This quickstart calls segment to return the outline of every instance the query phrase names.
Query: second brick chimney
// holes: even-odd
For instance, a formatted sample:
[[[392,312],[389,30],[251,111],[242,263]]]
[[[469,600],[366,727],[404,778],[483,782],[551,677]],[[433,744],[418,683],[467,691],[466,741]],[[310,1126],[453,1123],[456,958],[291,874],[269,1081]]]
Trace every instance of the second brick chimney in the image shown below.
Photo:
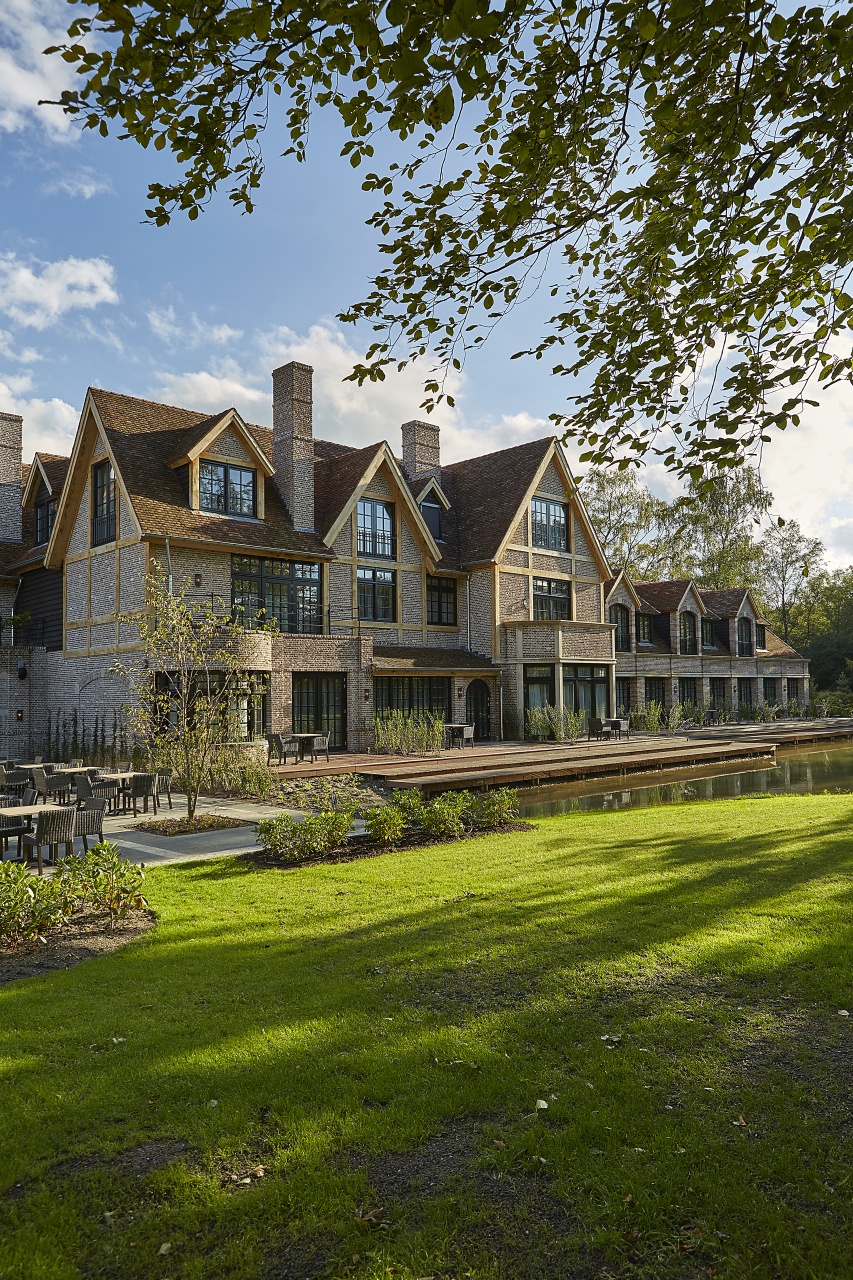
[[[312,366],[291,362],[273,370],[273,462],[276,484],[296,529],[313,531],[315,526],[314,507],[314,456],[312,410]]]
[[[434,479],[440,483],[441,475],[439,428],[435,423],[413,420],[402,424],[402,460],[404,472],[411,481]]]
[[[22,418],[18,415],[0,412],[0,541],[17,542],[22,541],[22,498],[23,494],[22,473]]]

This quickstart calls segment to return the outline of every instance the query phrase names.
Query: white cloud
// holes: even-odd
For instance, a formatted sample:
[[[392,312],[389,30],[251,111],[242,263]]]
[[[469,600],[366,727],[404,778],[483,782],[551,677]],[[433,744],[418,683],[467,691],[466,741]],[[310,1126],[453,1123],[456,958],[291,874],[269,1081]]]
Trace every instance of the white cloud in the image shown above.
[[[0,410],[23,415],[23,456],[25,461],[30,460],[35,450],[64,455],[70,454],[79,418],[79,410],[59,398],[48,400],[26,396],[26,379],[0,379]]]
[[[201,347],[207,345],[221,346],[234,343],[242,337],[242,331],[232,328],[226,324],[209,324],[203,321],[194,313],[186,320],[179,320],[174,308],[170,306],[163,310],[152,309],[147,312],[147,319],[150,327],[157,337],[171,344],[179,343],[189,347]]]
[[[14,347],[12,334],[8,331],[0,329],[0,358],[19,364],[28,364],[42,359],[41,354],[35,349],[29,346],[18,350]]]
[[[58,106],[38,106],[40,100],[56,100],[63,90],[71,87],[76,77],[72,68],[57,55],[45,56],[44,49],[62,41],[71,15],[69,7],[58,0],[4,0],[0,6],[0,132],[18,132],[36,122],[55,139],[71,139],[77,136],[75,127]]]
[[[81,197],[88,200],[99,194],[115,194],[115,189],[110,177],[100,175],[92,168],[85,166],[75,171],[66,173],[59,178],[45,185],[42,189],[44,194],[63,193],[72,197]]]
[[[827,559],[834,566],[850,564],[853,560],[853,514],[850,507],[853,490],[853,388],[846,383],[820,391],[820,406],[802,411],[800,427],[789,426],[784,433],[772,433],[771,443],[765,446],[761,470],[765,483],[774,495],[774,511],[786,518],[797,519],[806,534],[822,538],[827,548]]]
[[[112,264],[102,257],[83,259],[71,257],[58,261],[24,263],[13,253],[0,254],[0,310],[21,326],[44,329],[70,311],[77,309],[91,309],[103,304],[119,302],[118,295],[114,287],[115,273]]]

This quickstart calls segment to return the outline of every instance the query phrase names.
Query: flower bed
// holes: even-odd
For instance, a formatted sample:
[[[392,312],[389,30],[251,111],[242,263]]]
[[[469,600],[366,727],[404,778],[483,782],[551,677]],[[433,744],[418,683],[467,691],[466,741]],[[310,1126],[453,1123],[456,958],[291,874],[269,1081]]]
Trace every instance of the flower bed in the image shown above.
[[[192,820],[187,817],[164,819],[156,819],[135,824],[135,830],[163,836],[171,836],[229,829],[253,825],[245,820],[212,814],[197,814]]]

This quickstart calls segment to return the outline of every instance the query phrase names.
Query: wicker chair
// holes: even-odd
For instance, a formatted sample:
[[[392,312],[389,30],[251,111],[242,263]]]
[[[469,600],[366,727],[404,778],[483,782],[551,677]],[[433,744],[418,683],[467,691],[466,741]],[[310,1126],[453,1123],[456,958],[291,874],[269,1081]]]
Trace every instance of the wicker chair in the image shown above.
[[[49,802],[51,798],[57,799],[61,802],[70,802],[71,787],[74,780],[73,775],[59,772],[47,774],[43,767],[36,767],[32,769],[33,785],[37,792],[44,797],[45,802]]]
[[[8,852],[9,840],[13,837],[17,837],[17,860],[21,861],[23,857],[22,850],[22,837],[30,830],[26,820],[19,817],[4,817],[1,809],[17,804],[17,797],[10,797],[5,803],[0,800],[0,839],[4,853]]]
[[[159,802],[160,797],[165,794],[168,800],[169,808],[173,808],[171,789],[174,770],[170,769],[158,771],[156,777],[156,798]]]
[[[71,808],[39,812],[36,833],[28,833],[22,836],[23,845],[28,849],[35,849],[39,875],[43,875],[43,860],[42,849],[48,846],[50,859],[55,865],[58,855],[59,844],[65,845],[66,855],[72,854],[75,823],[75,811]]]
[[[82,806],[87,800],[105,800],[111,809],[116,809],[121,789],[119,782],[97,777],[93,779],[91,773],[78,775],[76,787],[77,803]]]
[[[74,826],[74,835],[82,838],[84,851],[88,852],[88,837],[96,836],[99,841],[103,838],[103,824],[107,801],[103,799],[87,799],[75,813]]]
[[[83,763],[82,758],[72,758],[69,763],[69,768],[75,769],[82,767]]]
[[[30,774],[25,770],[21,770],[0,766],[0,792],[20,795],[30,782]]]
[[[277,764],[281,766],[284,747],[281,735],[273,733],[267,733],[266,738],[268,747],[267,766],[271,766],[273,754],[277,756]]]
[[[311,739],[310,746],[311,762],[314,763],[317,756],[324,752],[326,756],[326,760],[329,761],[329,734],[317,734]]]
[[[153,773],[136,773],[130,780],[127,789],[123,792],[124,802],[124,810],[126,811],[132,802],[134,817],[138,816],[137,803],[141,799],[144,805],[143,812],[148,813],[148,799],[152,800],[154,814],[158,812],[157,793],[157,775]]]

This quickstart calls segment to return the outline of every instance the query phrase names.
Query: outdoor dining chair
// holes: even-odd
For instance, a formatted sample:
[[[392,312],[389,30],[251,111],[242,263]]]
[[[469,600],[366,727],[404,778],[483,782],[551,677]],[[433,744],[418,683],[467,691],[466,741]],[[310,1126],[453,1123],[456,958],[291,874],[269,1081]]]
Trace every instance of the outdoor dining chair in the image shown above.
[[[103,837],[103,828],[104,816],[107,804],[106,799],[86,799],[81,808],[76,810],[74,821],[74,836],[82,838],[84,851],[88,852],[88,838],[93,835],[100,841]]]
[[[462,728],[461,744],[463,751],[466,744],[470,745],[471,749],[474,749],[474,726],[465,724]]]
[[[329,759],[329,734],[318,734],[313,736],[310,742],[310,746],[311,762],[314,763],[317,756],[324,752],[328,763]]]
[[[277,764],[281,765],[284,746],[281,735],[273,733],[267,733],[266,738],[268,747],[267,766],[271,766],[273,754],[277,756]]]
[[[34,767],[32,771],[33,785],[36,791],[48,802],[52,798],[61,802],[70,802],[70,793],[73,780],[72,775],[59,772],[47,774],[43,767]]]
[[[127,788],[123,791],[124,803],[125,812],[132,802],[134,817],[138,816],[137,804],[140,798],[143,802],[143,812],[148,813],[148,799],[152,800],[154,814],[158,812],[157,795],[157,775],[153,773],[135,773],[130,780]]]
[[[610,739],[612,735],[610,727],[604,723],[603,719],[598,717],[589,717],[588,726],[588,741],[594,738],[599,740],[604,739]]]
[[[0,792],[7,792],[13,794],[20,794],[29,783],[29,775],[27,771],[0,766]]]
[[[69,763],[68,767],[73,769],[82,767],[83,763],[82,758],[72,758]]]
[[[158,770],[156,777],[156,797],[158,801],[163,794],[167,796],[169,808],[173,809],[172,795],[171,790],[174,771],[171,768],[163,770]]]
[[[11,837],[17,837],[17,860],[21,861],[23,856],[22,851],[22,837],[30,830],[26,820],[19,817],[4,817],[1,809],[17,804],[17,797],[10,797],[4,802],[0,800],[0,839],[2,843],[4,855],[8,850]]]
[[[65,845],[66,855],[72,855],[75,824],[75,812],[71,807],[60,810],[41,811],[38,815],[37,827],[35,833],[27,833],[22,836],[22,843],[27,850],[35,850],[39,875],[43,875],[43,861],[42,848],[49,848],[49,858],[55,864],[57,860],[59,845]]]
[[[104,800],[112,809],[116,807],[121,790],[120,782],[100,778],[94,770],[87,774],[78,775],[76,786],[77,803],[81,805],[88,800]],[[93,779],[92,773],[96,774]]]

